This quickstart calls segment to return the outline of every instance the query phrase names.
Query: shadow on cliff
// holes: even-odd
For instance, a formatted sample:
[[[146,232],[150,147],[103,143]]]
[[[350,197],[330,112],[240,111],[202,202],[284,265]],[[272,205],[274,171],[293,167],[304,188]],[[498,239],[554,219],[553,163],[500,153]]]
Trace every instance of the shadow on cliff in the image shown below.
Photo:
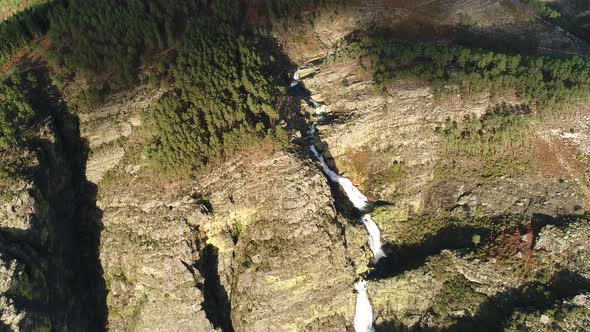
[[[407,326],[396,321],[386,321],[375,325],[376,331],[446,331],[450,332],[473,331],[502,331],[514,313],[531,313],[548,310],[568,299],[590,290],[590,280],[575,272],[565,269],[553,275],[546,284],[536,281],[527,282],[519,287],[509,289],[489,298],[478,306],[477,313],[473,316],[466,316],[456,319],[452,325],[443,329],[439,329],[416,326]],[[516,328],[527,329],[524,325]]]
[[[490,237],[490,232],[487,228],[480,227],[457,225],[452,225],[441,229],[435,233],[427,235],[422,242],[408,245],[404,244],[400,245],[389,243],[385,243],[382,247],[387,256],[379,260],[372,270],[366,277],[370,280],[376,280],[389,278],[405,271],[414,269],[424,265],[428,258],[439,253],[443,250],[470,249],[474,248],[472,237],[477,234],[483,238]]]
[[[517,234],[531,232],[531,241],[527,245],[531,251],[535,244],[540,230],[549,224],[562,229],[579,220],[586,217],[578,215],[567,215],[553,216],[537,213],[515,226],[509,222],[518,216],[502,215],[496,216],[491,219],[493,225],[505,225],[497,227],[500,230],[494,230],[489,227],[464,225],[450,225],[439,230],[435,233],[426,235],[421,243],[401,244],[385,243],[382,247],[387,256],[374,265],[367,278],[371,280],[376,280],[390,278],[400,273],[417,268],[425,264],[428,258],[439,253],[443,250],[462,250],[469,251],[477,248],[473,241],[473,237],[477,235],[480,241],[477,247],[482,247],[488,244],[495,246],[501,245],[495,242],[500,240],[501,236]],[[496,252],[492,249],[488,248],[492,252]]]
[[[208,243],[201,252],[201,259],[196,263],[196,267],[203,278],[202,282],[197,283],[197,287],[203,292],[204,300],[202,306],[208,320],[212,323],[215,328],[219,328],[224,332],[234,332],[231,319],[231,307],[229,298],[225,289],[222,285],[218,270],[219,263],[218,248]]]
[[[39,166],[35,171],[32,179],[35,185],[31,193],[35,198],[36,215],[32,216],[32,229],[28,231],[2,230],[0,237],[13,245],[11,255],[25,264],[26,282],[20,280],[19,290],[14,293],[14,303],[17,308],[29,312],[34,316],[49,318],[52,331],[107,331],[107,312],[106,295],[107,291],[99,256],[100,238],[102,227],[102,212],[96,205],[97,187],[86,179],[86,162],[89,150],[87,141],[80,137],[78,118],[69,112],[41,64],[32,74],[36,76],[37,84],[28,94],[27,99],[41,120],[39,137],[29,143],[37,151]],[[23,325],[20,329],[28,330],[39,326]],[[7,252],[7,248],[0,248],[3,254]],[[22,324],[32,324],[23,319]]]
[[[537,281],[528,282],[517,288],[507,290],[491,297],[480,305],[476,314],[472,317],[468,316],[459,319],[445,331],[472,331],[476,330],[485,331],[497,331],[503,329],[513,313],[517,312],[526,313],[532,313],[536,311],[545,311],[563,302],[563,300],[571,298],[583,292],[590,290],[590,280],[575,272],[565,269],[552,276],[548,283],[545,284]]]
[[[54,303],[58,311],[55,317],[57,321],[54,327],[59,330],[64,329],[94,331],[104,331],[107,327],[106,285],[100,260],[100,237],[102,229],[102,212],[97,206],[97,186],[86,179],[86,165],[89,149],[88,142],[80,136],[79,119],[69,112],[55,89],[51,85],[46,74],[41,76],[46,86],[43,90],[46,94],[37,100],[42,104],[52,105],[55,131],[57,138],[56,142],[41,142],[45,152],[46,162],[50,167],[36,174],[36,181],[53,209],[52,222],[50,229],[49,244],[51,255],[57,255],[53,268],[50,267],[50,276],[56,283],[55,291],[50,302]],[[54,151],[62,154],[62,158],[50,154]],[[69,182],[62,183],[67,177],[69,172]]]

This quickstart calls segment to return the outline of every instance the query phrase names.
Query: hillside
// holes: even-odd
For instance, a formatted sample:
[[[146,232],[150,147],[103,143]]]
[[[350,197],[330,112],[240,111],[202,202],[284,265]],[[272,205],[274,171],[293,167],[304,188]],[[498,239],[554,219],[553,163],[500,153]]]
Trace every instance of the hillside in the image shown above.
[[[590,62],[583,4],[560,1],[457,0],[177,1],[151,0],[103,1],[57,0],[46,2],[0,2],[0,49],[3,79],[0,91],[0,331],[359,331],[581,331],[590,329]]]

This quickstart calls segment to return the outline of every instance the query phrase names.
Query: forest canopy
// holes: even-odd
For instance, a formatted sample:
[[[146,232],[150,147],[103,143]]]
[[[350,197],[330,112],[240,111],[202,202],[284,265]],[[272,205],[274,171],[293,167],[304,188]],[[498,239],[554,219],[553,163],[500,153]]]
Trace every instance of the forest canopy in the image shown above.
[[[146,76],[155,87],[172,87],[146,116],[150,141],[146,154],[164,169],[199,168],[212,159],[228,154],[241,146],[255,143],[268,136],[285,138],[285,133],[276,124],[279,117],[277,97],[281,95],[284,84],[273,71],[275,59],[266,47],[261,47],[263,36],[250,30],[246,15],[253,10],[261,15],[273,18],[290,17],[307,8],[345,5],[345,0],[286,1],[190,0],[173,1],[161,0],[95,1],[75,0],[56,0],[15,15],[0,25],[1,52],[9,52],[48,31],[50,49],[48,57],[56,72],[53,79],[66,81],[81,77],[88,89],[84,94],[91,100],[99,100],[105,93],[131,87]],[[552,109],[590,92],[590,61],[585,57],[565,57],[512,54],[467,47],[411,44],[374,38],[368,41],[354,42],[337,53],[332,59],[352,54],[373,56],[377,59],[374,79],[380,84],[399,79],[417,79],[430,81],[436,86],[448,85],[457,86],[468,94],[481,91],[514,91],[524,102],[541,109]],[[6,111],[5,121],[21,121]],[[6,137],[10,137],[9,129],[4,129]]]
[[[279,93],[278,83],[268,74],[274,59],[257,50],[252,39],[239,34],[228,22],[221,22],[213,18],[203,18],[190,23],[190,31],[179,48],[176,62],[169,70],[177,87],[153,107],[148,116],[148,123],[153,135],[153,141],[149,149],[149,156],[158,161],[163,168],[170,169],[186,166],[197,168],[203,165],[210,159],[219,157],[223,152],[230,152],[240,146],[254,143],[267,135],[274,135],[281,128],[272,129],[279,117],[276,104],[276,97]]]
[[[413,79],[429,81],[440,87],[442,83],[458,86],[467,94],[485,91],[500,93],[513,90],[524,102],[541,109],[552,110],[579,98],[584,98],[590,91],[590,61],[589,57],[573,56],[529,55],[512,55],[485,50],[456,46],[417,45],[375,38],[368,41],[353,42],[327,60],[336,62],[340,57],[363,56],[373,56],[376,60],[374,76],[377,83],[382,84],[399,79]]]
[[[0,58],[5,58],[9,56],[17,49],[26,45],[32,40],[43,36],[47,31],[49,27],[49,22],[48,15],[50,4],[37,1],[34,5],[29,7],[24,10],[13,15],[4,21],[0,21]]]
[[[6,149],[23,141],[23,135],[33,118],[34,113],[25,96],[16,85],[9,81],[0,82],[0,149]]]

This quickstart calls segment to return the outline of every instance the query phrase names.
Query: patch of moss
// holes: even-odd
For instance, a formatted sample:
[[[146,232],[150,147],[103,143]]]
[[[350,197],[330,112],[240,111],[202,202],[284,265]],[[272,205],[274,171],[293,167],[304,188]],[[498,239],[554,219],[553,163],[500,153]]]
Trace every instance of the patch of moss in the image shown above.
[[[40,324],[36,326],[31,330],[34,332],[50,332],[54,330],[52,326],[51,321],[47,318],[45,318]]]
[[[45,278],[42,272],[37,270],[27,271],[17,274],[14,280],[12,289],[7,292],[11,297],[28,301],[36,301],[42,303],[47,302],[47,295],[45,291],[47,288]]]
[[[403,221],[394,221],[394,207],[388,206],[380,206],[375,209],[372,216],[375,221],[389,237],[394,238],[400,244],[418,244],[423,242],[427,238],[445,230],[456,229],[472,230],[474,234],[466,234],[468,242],[472,243],[472,237],[477,234],[481,243],[485,242],[486,238],[501,231],[507,227],[516,226],[529,221],[526,217],[509,215],[498,217],[481,216],[463,217],[456,217],[445,211],[433,214],[414,216],[407,220]]]
[[[480,304],[487,300],[487,296],[477,292],[474,288],[471,282],[461,275],[457,275],[444,283],[441,291],[436,298],[436,301],[433,307],[433,310],[440,319],[446,322],[443,325],[449,324],[457,318],[467,316],[471,316],[475,315]]]

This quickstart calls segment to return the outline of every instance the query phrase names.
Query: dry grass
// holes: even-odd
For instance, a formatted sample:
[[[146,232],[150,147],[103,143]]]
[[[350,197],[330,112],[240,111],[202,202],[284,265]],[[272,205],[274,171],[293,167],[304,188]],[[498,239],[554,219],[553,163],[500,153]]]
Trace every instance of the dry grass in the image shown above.
[[[16,13],[25,9],[31,6],[40,4],[45,2],[48,0],[0,0],[0,21],[5,20]]]
[[[543,175],[578,181],[580,189],[586,198],[586,207],[590,207],[590,188],[586,177],[587,167],[584,163],[577,159],[578,151],[574,145],[566,143],[561,139],[556,137],[546,138],[540,137],[535,140],[534,152],[535,150],[535,157],[539,164]]]

